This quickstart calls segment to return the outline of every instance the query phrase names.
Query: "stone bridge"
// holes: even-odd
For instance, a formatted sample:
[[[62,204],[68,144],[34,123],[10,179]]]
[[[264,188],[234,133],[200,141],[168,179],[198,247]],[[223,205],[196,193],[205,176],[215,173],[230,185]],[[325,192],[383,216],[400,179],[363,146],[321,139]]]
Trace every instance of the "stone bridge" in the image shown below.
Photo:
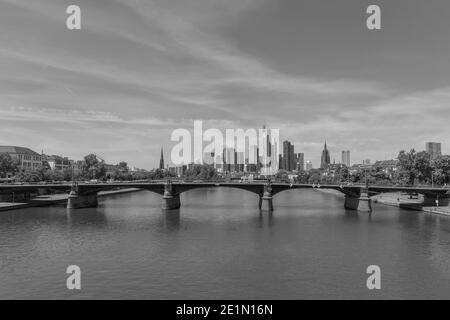
[[[123,183],[73,184],[44,184],[0,185],[0,194],[30,192],[40,189],[63,192],[70,192],[67,204],[67,208],[71,209],[91,207],[96,207],[98,203],[97,192],[128,188],[137,188],[154,192],[162,196],[162,208],[168,210],[181,208],[180,194],[193,189],[225,187],[241,189],[259,195],[259,209],[273,210],[273,197],[282,191],[297,189],[312,189],[316,188],[337,190],[345,195],[344,205],[346,209],[370,212],[372,209],[370,195],[388,192],[401,192],[424,194],[425,203],[434,206],[436,199],[448,206],[450,189],[432,188],[404,187],[365,186],[355,185],[324,185],[302,184],[273,183],[269,181],[261,182],[244,182],[240,183],[230,182],[173,182],[169,180],[165,182],[127,182]]]

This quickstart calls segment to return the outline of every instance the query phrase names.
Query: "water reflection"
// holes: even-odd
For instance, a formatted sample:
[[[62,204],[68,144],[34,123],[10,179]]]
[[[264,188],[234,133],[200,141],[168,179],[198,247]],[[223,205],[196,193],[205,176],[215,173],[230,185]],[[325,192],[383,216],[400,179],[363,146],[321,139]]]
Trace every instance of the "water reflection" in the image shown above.
[[[174,210],[162,210],[162,213],[165,224],[165,228],[169,231],[176,231],[180,229],[180,209],[176,209]]]
[[[358,221],[360,219],[360,215],[357,211],[353,210],[345,209],[344,213],[344,217],[346,220],[353,221]],[[369,217],[370,220],[370,214],[367,214]]]
[[[72,228],[82,228],[87,226],[92,227],[102,228],[107,227],[107,222],[108,224],[107,218],[104,211],[100,208],[87,208],[83,209],[66,209],[67,224]]]

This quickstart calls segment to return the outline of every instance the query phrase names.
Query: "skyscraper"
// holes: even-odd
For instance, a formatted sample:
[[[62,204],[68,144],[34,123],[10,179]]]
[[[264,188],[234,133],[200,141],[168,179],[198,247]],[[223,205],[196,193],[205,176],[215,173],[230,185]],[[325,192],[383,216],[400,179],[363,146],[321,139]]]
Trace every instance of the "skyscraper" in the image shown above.
[[[236,152],[236,171],[240,172],[244,172],[245,164],[245,152]]]
[[[234,148],[228,148],[224,149],[225,154],[224,157],[224,161],[226,170],[224,171],[231,172],[235,172],[236,160],[236,152]]]
[[[324,150],[323,148],[321,159],[321,168],[324,169],[328,168],[331,162],[330,158],[330,154],[327,148],[327,144],[325,140]]]
[[[350,156],[350,152],[349,150],[345,150],[343,151],[342,152],[342,159],[341,163],[346,166],[349,167],[350,167],[351,163]]]
[[[292,144],[290,145],[289,154],[289,171],[292,171],[296,169],[296,162],[294,150],[294,145]]]
[[[283,151],[282,164],[283,162],[282,169],[289,171],[289,158],[290,146],[290,142],[286,140],[286,141],[283,142]]]
[[[162,169],[163,170],[165,166],[164,165],[164,158],[163,153],[163,149],[161,146],[161,153],[160,160],[159,169]]]
[[[248,160],[249,158],[248,171],[251,172],[257,172],[258,168],[258,160],[259,162],[258,155],[258,149],[256,145],[253,145],[249,147],[249,151]]]
[[[300,172],[300,171],[304,171],[304,154],[302,153],[296,153],[295,156],[295,167],[294,169]]]
[[[282,165],[280,165],[280,168],[289,171],[295,170],[295,162],[294,147],[291,143],[290,141],[284,141],[283,144],[283,148]]]
[[[427,142],[426,145],[426,152],[430,155],[432,159],[436,159],[438,157],[442,155],[441,150],[441,143],[431,142]]]
[[[261,161],[259,161],[258,166],[262,175],[271,175],[276,173],[279,168],[278,161],[279,148],[278,143],[278,138],[279,138],[277,133],[267,129],[265,125],[264,125],[262,130],[263,134],[263,143],[266,138],[266,147],[265,145],[266,150],[258,150],[258,153],[261,158]],[[260,144],[259,145],[263,146],[260,140]]]

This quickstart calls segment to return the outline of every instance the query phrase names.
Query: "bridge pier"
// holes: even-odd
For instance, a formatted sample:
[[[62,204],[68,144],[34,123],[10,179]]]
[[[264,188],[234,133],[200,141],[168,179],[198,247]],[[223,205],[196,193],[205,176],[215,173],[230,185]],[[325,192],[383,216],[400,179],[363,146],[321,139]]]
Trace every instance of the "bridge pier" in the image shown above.
[[[259,201],[259,209],[262,210],[274,211],[273,202],[273,197],[272,188],[270,182],[268,184],[264,185],[264,191],[262,197],[260,194]]]
[[[96,193],[83,195],[73,190],[72,190],[69,195],[67,203],[67,209],[77,209],[82,208],[97,207],[98,205],[98,200],[97,195]]]
[[[274,211],[273,202],[273,196],[269,195],[264,195],[259,197],[259,209],[262,210]]]
[[[345,197],[345,202],[344,207],[347,209],[352,210],[356,210],[362,212],[372,212],[372,204],[371,206],[372,201],[367,192],[361,192],[360,196],[359,197],[353,196],[346,194]]]
[[[164,192],[162,200],[162,209],[165,210],[170,210],[179,209],[181,205],[180,198],[180,194],[175,192],[174,188],[171,181],[169,180],[165,183]]]
[[[178,194],[174,195],[170,194],[164,194],[162,200],[162,209],[165,210],[170,210],[179,209],[181,205],[180,199],[180,195]]]

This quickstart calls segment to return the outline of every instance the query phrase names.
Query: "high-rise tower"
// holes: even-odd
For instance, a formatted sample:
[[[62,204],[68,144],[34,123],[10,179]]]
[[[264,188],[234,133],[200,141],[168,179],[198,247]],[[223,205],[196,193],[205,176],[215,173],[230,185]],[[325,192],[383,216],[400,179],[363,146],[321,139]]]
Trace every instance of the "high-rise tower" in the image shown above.
[[[428,142],[427,144],[426,142],[426,152],[430,155],[432,159],[436,159],[438,157],[442,155],[441,148],[441,143],[432,142]]]
[[[351,162],[350,159],[350,152],[349,150],[345,150],[343,151],[342,152],[342,164],[348,167],[350,167]]]

